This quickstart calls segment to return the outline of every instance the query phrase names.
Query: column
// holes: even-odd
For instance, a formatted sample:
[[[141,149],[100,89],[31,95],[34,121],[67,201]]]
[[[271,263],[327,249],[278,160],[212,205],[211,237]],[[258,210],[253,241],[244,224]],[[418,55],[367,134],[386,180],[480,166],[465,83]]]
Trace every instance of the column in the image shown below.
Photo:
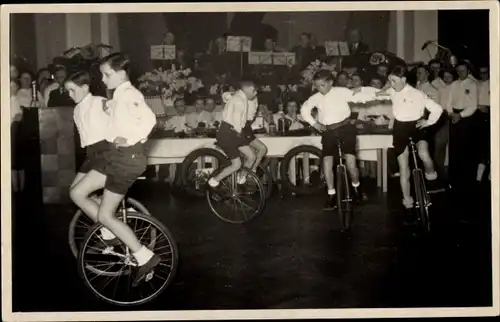
[[[67,48],[75,47],[79,47],[87,45],[92,42],[91,13],[69,13],[65,14],[66,22],[66,42]]]
[[[64,13],[34,13],[35,25],[36,48],[37,60],[37,64],[38,68],[45,67],[52,62],[53,58],[62,54],[67,47],[66,40],[67,40],[66,33],[66,18]]]
[[[437,48],[434,46],[428,46],[429,53],[425,50],[421,50],[422,45],[427,41],[434,41],[438,39],[438,14],[437,10],[422,10],[418,11],[414,11],[414,50],[413,48],[414,56],[414,61],[421,61],[425,63],[429,61],[431,57],[434,57],[437,52]]]

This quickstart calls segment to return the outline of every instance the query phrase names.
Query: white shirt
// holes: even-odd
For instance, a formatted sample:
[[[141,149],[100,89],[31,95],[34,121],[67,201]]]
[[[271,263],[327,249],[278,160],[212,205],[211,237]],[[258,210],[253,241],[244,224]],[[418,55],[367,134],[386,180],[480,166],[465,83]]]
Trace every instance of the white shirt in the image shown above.
[[[416,88],[424,93],[436,102],[439,103],[439,95],[438,88],[428,82],[420,83],[419,81]]]
[[[316,121],[311,114],[314,107],[316,107],[318,111],[318,122],[324,125],[329,125],[341,122],[350,116],[351,112],[348,102],[353,96],[352,91],[347,88],[341,87],[332,87],[330,91],[325,95],[323,95],[319,92],[312,95],[303,105],[301,109],[301,117],[309,124],[314,125]]]
[[[104,111],[105,98],[89,94],[79,103],[78,103],[74,109],[73,118],[79,133],[81,145],[82,148],[106,139],[106,134],[109,128],[110,122],[110,115]]]
[[[22,116],[22,110],[18,100],[16,96],[15,95],[10,97],[10,102],[11,120],[11,124],[18,118]]]
[[[209,112],[205,110],[202,110],[198,116],[198,123],[205,123],[206,125],[206,127],[212,127],[215,120],[216,122],[214,110],[213,112]]]
[[[445,84],[445,86],[439,89],[439,103],[443,108],[445,110],[449,113],[453,112],[451,105],[450,106],[451,98],[450,100],[452,86],[450,85],[452,84]]]
[[[477,87],[478,91],[478,103],[479,105],[490,106],[490,82],[491,81],[488,80],[484,81],[478,81]]]
[[[110,102],[111,111],[111,117],[110,128],[106,140],[112,143],[118,136],[127,139],[127,145],[134,145],[139,142],[145,142],[152,129],[156,124],[156,117],[154,113],[145,101],[141,92],[134,87],[131,83],[127,81],[116,88],[113,94],[113,98]]]
[[[185,114],[183,115],[176,115],[168,119],[165,125],[165,129],[168,130],[174,130],[175,133],[185,132],[187,129],[186,122],[187,124],[187,118]]]
[[[402,90],[398,92],[391,88],[386,91],[391,97],[393,109],[393,115],[395,119],[401,122],[406,122],[417,121],[423,117],[425,109],[429,110],[430,114],[428,118],[428,124],[431,125],[438,121],[443,111],[442,107],[424,93],[416,89],[409,85],[406,85]]]
[[[225,105],[224,109],[222,113],[222,121],[223,121],[233,126],[236,131],[240,133],[246,122],[248,118],[248,100],[245,94],[240,90],[233,95],[229,99]]]
[[[21,88],[16,92],[17,99],[20,105],[26,107],[32,107],[32,89],[25,89]],[[37,91],[37,96],[36,107],[41,107],[45,106],[43,104],[44,102],[40,93],[38,92]]]
[[[198,113],[195,111],[188,113],[185,114],[186,122],[187,123],[189,127],[194,129],[198,127],[198,123],[199,113]]]
[[[438,91],[443,88],[446,87],[447,87],[447,85],[443,80],[442,78],[438,77],[431,82],[431,83]]]
[[[255,118],[258,108],[258,99],[256,98],[252,99],[254,100],[248,101],[247,120],[251,121],[252,120]]]
[[[478,94],[476,81],[473,78],[469,77],[463,80],[458,80],[454,81],[451,85],[451,94],[449,98],[449,105],[454,109],[461,110],[460,114],[463,117],[468,117],[472,115],[476,111],[478,103]]]

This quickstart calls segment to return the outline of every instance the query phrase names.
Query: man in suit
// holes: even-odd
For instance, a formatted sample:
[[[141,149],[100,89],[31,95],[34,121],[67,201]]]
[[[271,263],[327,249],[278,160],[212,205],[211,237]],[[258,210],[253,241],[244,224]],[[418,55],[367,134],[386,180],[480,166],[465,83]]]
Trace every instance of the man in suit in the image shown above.
[[[59,66],[54,73],[55,80],[59,86],[51,91],[50,90],[48,102],[48,107],[60,107],[64,106],[73,107],[75,104],[64,87],[64,82],[67,76],[67,72],[65,68]]]
[[[361,33],[359,29],[353,29],[349,31],[348,38],[348,42],[350,53],[353,57],[354,56],[364,53],[369,52],[369,47],[366,43],[362,42],[362,38]]]
[[[296,66],[301,70],[305,69],[309,64],[318,58],[318,55],[312,42],[312,34],[305,32],[300,35],[300,45],[293,47],[290,51],[295,53],[297,62]]]

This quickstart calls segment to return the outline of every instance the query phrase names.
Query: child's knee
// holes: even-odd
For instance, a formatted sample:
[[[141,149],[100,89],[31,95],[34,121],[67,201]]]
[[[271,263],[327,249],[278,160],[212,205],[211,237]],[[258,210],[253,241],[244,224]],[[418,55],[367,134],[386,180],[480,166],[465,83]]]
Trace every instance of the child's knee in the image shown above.
[[[72,201],[76,203],[77,203],[82,200],[86,197],[82,190],[78,188],[78,184],[74,186],[70,187],[69,195]]]

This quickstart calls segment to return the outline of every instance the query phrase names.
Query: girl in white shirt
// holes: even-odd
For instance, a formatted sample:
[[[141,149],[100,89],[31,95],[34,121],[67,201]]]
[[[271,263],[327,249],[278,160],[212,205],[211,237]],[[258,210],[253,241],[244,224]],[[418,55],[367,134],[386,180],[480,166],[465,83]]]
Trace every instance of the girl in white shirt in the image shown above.
[[[105,137],[110,144],[110,149],[105,154],[105,162],[100,166],[93,169],[76,184],[71,191],[71,196],[73,200],[89,217],[98,219],[108,231],[101,238],[108,240],[107,244],[114,244],[119,240],[129,247],[138,265],[132,286],[137,286],[151,270],[160,263],[161,258],[146,247],[142,245],[130,227],[114,216],[121,201],[129,188],[146,169],[147,161],[143,145],[156,123],[156,116],[146,103],[142,94],[130,83],[128,76],[130,61],[123,53],[114,53],[104,58],[101,63],[100,70],[103,76],[102,80],[108,89],[114,90],[112,100],[107,102],[105,106],[110,116],[109,125]],[[88,197],[92,192],[104,188],[101,205]]]
[[[410,136],[416,144],[419,157],[423,162],[425,170],[425,176],[427,180],[437,180],[437,174],[434,165],[429,153],[426,133],[423,129],[437,122],[442,113],[442,108],[424,93],[412,87],[406,83],[406,67],[397,65],[389,77],[391,88],[385,92],[392,98],[394,121],[393,132],[393,144],[395,153],[398,161],[400,173],[400,181],[403,197],[403,204],[410,213],[413,206],[413,199],[410,193],[410,184],[409,182],[410,174],[408,145]],[[425,109],[429,110],[430,114],[427,120],[423,119]]]

